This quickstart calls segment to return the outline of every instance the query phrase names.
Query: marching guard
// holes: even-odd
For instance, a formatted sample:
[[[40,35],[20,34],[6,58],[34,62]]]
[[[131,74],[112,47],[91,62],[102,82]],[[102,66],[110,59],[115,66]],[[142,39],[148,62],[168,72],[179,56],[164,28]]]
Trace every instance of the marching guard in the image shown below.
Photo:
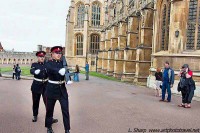
[[[57,100],[60,102],[63,118],[65,133],[70,133],[70,123],[69,108],[68,95],[65,84],[65,78],[66,70],[63,65],[63,61],[61,60],[62,54],[62,47],[60,46],[56,46],[51,48],[51,52],[52,60],[51,60],[46,63],[47,69],[47,71],[49,78],[46,88],[46,95],[47,99],[46,103],[47,107],[46,112],[45,127],[47,127],[47,133],[54,133],[52,128],[52,124],[54,108],[55,104]]]
[[[37,122],[37,118],[38,114],[40,100],[41,94],[46,108],[46,102],[45,89],[48,79],[47,71],[46,68],[44,60],[45,58],[46,53],[44,51],[40,51],[36,53],[37,59],[38,57],[38,62],[33,63],[31,67],[30,72],[33,76],[34,74],[34,79],[31,87],[32,95],[33,107],[32,105],[33,113],[33,117],[32,122]],[[58,120],[54,118],[52,122],[54,123],[58,122]]]

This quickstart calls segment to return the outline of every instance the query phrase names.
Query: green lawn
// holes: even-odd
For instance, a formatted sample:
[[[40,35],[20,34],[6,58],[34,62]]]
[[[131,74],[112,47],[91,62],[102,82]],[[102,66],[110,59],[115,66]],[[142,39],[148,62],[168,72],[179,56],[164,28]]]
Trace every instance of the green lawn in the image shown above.
[[[22,71],[21,75],[24,76],[31,76],[30,71],[30,67],[26,66],[22,67],[20,67]],[[13,69],[12,71],[12,67],[2,67],[1,69],[1,73],[5,73],[10,72],[12,73]]]
[[[21,67],[22,72],[21,75],[24,76],[31,76],[30,71],[30,67]]]
[[[95,72],[89,72],[89,75],[92,76],[101,78],[114,81],[121,81],[117,79],[116,78],[107,76],[103,74]],[[79,73],[84,74],[85,74],[85,71],[82,71]]]
[[[107,76],[103,74],[95,72],[90,72],[89,75],[92,76],[101,78],[114,81],[121,81],[117,79],[116,78]],[[24,76],[32,76],[30,73],[30,67],[28,66],[23,66],[25,67],[20,67],[22,71],[21,75]],[[1,69],[1,73],[12,72],[12,67],[4,67],[2,68]],[[83,74],[85,74],[85,71],[81,71],[80,73]]]
[[[11,72],[12,71],[12,67],[2,67],[4,68],[0,68],[2,73],[7,72]]]

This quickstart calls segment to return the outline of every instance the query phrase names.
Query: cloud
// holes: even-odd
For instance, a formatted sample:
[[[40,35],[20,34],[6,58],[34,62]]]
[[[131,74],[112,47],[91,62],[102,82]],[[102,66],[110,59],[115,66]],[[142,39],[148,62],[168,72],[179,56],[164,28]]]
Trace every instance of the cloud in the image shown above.
[[[6,1],[0,1],[0,5],[4,8],[0,8],[1,15],[0,18],[0,40],[4,48],[9,49],[13,48],[18,51],[22,50],[27,51],[33,51],[37,49],[37,45],[40,44],[48,46],[58,45],[62,44],[64,47],[65,37],[65,29],[67,10],[70,4],[70,0],[61,0],[57,1],[53,0],[33,0],[35,1],[29,0],[8,0]]]

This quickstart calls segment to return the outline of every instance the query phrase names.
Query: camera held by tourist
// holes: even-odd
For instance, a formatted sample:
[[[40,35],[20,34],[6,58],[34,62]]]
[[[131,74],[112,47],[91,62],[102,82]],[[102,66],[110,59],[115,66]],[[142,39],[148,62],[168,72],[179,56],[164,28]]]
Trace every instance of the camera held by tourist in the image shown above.
[[[179,106],[178,104],[179,107],[191,108],[191,102],[194,95],[195,85],[195,83],[192,77],[193,76],[193,72],[189,69],[189,65],[188,64],[184,64],[180,70],[179,76],[180,78],[180,82],[179,82],[177,90],[180,92],[181,90],[182,98],[182,102]]]
[[[155,74],[156,82],[155,80],[156,89],[155,87],[156,91],[156,94],[154,95],[159,96],[161,96],[162,82],[162,75],[161,68],[157,68],[157,70]]]

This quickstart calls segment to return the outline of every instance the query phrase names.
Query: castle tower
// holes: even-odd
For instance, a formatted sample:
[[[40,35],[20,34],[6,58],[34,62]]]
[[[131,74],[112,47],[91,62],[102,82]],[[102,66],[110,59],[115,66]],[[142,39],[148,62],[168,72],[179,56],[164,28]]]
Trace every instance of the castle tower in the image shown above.
[[[66,44],[65,55],[69,66],[74,67],[75,65],[79,65],[80,67],[84,67],[87,60],[90,65],[90,70],[94,71],[96,70],[97,60],[96,55],[100,48],[100,32],[103,28],[105,23],[104,24],[105,14],[105,6],[104,0],[71,0],[71,5],[69,8],[66,20]]]
[[[3,52],[4,50],[0,41],[0,52]]]

